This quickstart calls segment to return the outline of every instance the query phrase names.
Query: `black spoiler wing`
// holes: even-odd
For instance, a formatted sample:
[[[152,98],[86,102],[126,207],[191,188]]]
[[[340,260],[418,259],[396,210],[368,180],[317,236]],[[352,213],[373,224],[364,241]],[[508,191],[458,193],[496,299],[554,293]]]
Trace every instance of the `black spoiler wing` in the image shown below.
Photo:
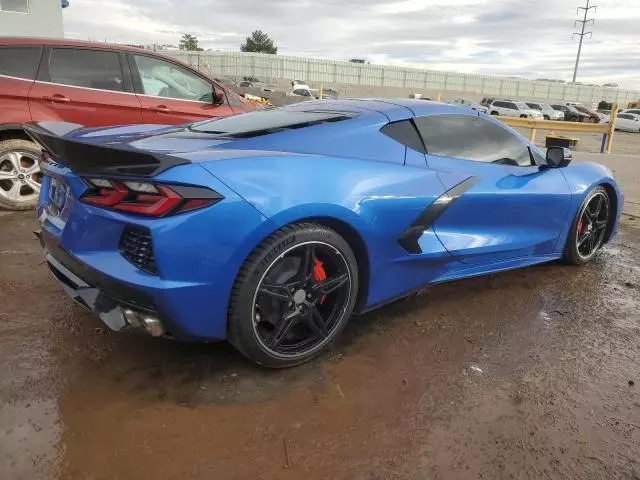
[[[28,135],[46,151],[55,162],[69,166],[75,173],[86,174],[124,175],[130,176],[153,177],[174,166],[191,163],[189,160],[169,155],[147,152],[131,148],[122,144],[115,146],[104,144],[97,144],[71,139],[64,137],[69,133],[83,127],[77,124],[61,122],[29,122],[24,125],[24,129]]]

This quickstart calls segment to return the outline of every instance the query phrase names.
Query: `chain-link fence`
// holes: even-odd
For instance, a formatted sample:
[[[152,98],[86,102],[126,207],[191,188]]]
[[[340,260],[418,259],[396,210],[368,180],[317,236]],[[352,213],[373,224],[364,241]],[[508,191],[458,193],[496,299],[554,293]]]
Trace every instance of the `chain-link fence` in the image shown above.
[[[271,82],[297,79],[339,88],[342,96],[361,96],[365,95],[392,96],[404,95],[408,92],[442,92],[445,97],[451,92],[506,98],[525,98],[555,101],[571,101],[593,104],[603,100],[625,106],[628,102],[640,99],[640,91],[595,86],[567,84],[556,82],[527,80],[516,78],[457,73],[402,67],[354,63],[350,62],[254,53],[232,52],[172,52],[168,54],[194,66],[211,75],[237,79],[247,75]]]

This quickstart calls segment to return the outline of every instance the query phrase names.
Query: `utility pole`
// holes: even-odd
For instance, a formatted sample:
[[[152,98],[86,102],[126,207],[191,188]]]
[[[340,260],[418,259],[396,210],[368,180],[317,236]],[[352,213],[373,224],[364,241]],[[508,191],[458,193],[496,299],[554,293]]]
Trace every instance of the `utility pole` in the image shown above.
[[[586,0],[586,6],[577,8],[578,15],[582,9],[584,12],[584,16],[582,20],[575,20],[574,25],[575,29],[578,23],[582,24],[581,25],[581,33],[574,32],[572,36],[572,40],[575,36],[579,36],[579,45],[576,60],[573,76],[573,82],[575,83],[577,74],[581,51],[584,36],[587,35],[593,36],[591,31],[585,32],[585,28],[588,23],[594,24],[594,18],[587,18],[590,10],[594,9],[594,13],[598,6],[590,6],[589,4],[590,0]]]

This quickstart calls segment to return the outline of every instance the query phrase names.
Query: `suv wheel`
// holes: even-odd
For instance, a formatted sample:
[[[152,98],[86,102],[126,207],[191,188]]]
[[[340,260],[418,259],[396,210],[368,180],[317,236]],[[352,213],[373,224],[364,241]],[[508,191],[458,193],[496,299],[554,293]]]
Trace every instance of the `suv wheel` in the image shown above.
[[[21,139],[0,140],[0,207],[11,210],[27,210],[35,207],[39,195],[41,176],[38,160],[40,153],[38,146],[33,142]]]
[[[491,115],[494,116],[498,116],[499,114],[499,112],[494,110],[495,111],[491,111]]]

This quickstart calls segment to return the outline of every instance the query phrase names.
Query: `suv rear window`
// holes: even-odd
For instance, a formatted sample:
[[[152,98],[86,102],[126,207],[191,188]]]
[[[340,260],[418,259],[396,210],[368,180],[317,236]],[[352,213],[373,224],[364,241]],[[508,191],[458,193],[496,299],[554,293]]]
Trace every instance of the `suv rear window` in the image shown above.
[[[190,130],[219,135],[224,137],[247,138],[274,133],[281,131],[306,127],[329,122],[336,122],[352,118],[354,114],[331,111],[291,111],[274,108],[272,109],[260,110],[232,116],[209,120],[191,125]]]
[[[41,54],[41,47],[0,47],[0,75],[5,75],[25,79],[34,80],[39,63]]]
[[[118,53],[107,51],[84,49],[62,48],[53,48],[49,62],[50,82],[66,85],[114,91],[124,91],[123,78]]]

